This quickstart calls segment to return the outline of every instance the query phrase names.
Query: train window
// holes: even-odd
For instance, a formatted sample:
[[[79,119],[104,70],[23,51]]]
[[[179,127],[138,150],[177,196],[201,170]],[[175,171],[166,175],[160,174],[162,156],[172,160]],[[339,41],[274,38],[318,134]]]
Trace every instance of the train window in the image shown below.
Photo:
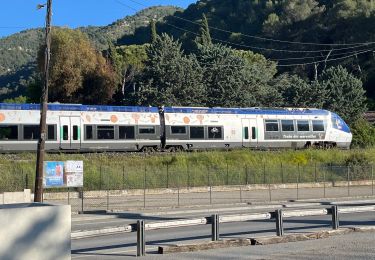
[[[68,136],[69,138],[68,133],[68,125],[63,125],[63,136],[62,134],[63,140],[68,140]]]
[[[222,127],[218,127],[216,126],[214,127],[208,127],[208,138],[211,139],[222,139]]]
[[[79,136],[79,129],[77,125],[73,125],[73,140],[78,140]]]
[[[190,127],[190,138],[193,139],[204,139],[204,127]]]
[[[249,128],[248,127],[244,127],[244,139],[249,139]]]
[[[297,127],[298,131],[300,131],[305,132],[310,131],[309,122],[308,120],[297,120]]]
[[[56,140],[56,133],[55,129],[56,125],[48,125],[47,128],[47,140]]]
[[[26,140],[38,140],[40,135],[39,126],[40,125],[24,125],[23,128],[23,139]]]
[[[265,120],[266,127],[266,131],[269,132],[277,132],[279,131],[278,124],[278,120]]]
[[[18,126],[16,125],[0,125],[0,140],[17,140],[18,138]]]
[[[93,126],[91,125],[86,125],[85,128],[85,138],[86,140],[90,140],[93,139]]]
[[[135,127],[133,126],[119,126],[119,139],[135,139]]]
[[[114,139],[114,126],[104,125],[100,126],[97,126],[97,139]]]
[[[287,131],[291,132],[294,131],[294,124],[293,120],[281,120],[282,130],[283,131]]]
[[[184,126],[171,126],[171,133],[174,134],[186,134],[186,127]]]
[[[146,126],[142,127],[139,127],[139,134],[155,134],[155,127],[153,126]]]
[[[313,131],[324,131],[325,129],[323,120],[312,120],[312,123]]]
[[[256,139],[256,127],[252,127],[252,139]]]

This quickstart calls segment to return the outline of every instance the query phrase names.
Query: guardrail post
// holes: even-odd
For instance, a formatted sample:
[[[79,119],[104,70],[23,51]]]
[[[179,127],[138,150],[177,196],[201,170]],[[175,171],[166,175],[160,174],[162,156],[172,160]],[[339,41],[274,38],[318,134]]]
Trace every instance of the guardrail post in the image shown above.
[[[215,214],[211,216],[212,232],[212,241],[218,241],[220,236],[219,231],[219,215],[217,214]]]
[[[277,209],[275,212],[276,228],[276,232],[277,236],[283,236],[284,232],[283,225],[283,216],[282,211],[281,209]]]
[[[145,256],[145,224],[144,220],[138,220],[137,223],[137,256]]]
[[[339,221],[338,210],[337,205],[335,205],[331,207],[332,221],[332,229],[336,230],[339,229]]]

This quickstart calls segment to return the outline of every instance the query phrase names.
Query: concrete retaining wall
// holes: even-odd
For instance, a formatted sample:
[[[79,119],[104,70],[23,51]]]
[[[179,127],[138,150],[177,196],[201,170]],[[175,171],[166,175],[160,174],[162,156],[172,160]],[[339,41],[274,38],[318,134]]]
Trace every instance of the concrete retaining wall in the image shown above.
[[[0,247],[0,259],[5,260],[24,260],[36,259],[40,260],[71,259],[71,209],[69,205],[62,205],[57,206],[45,204],[31,203],[26,203],[22,204],[16,204],[0,205],[0,236],[1,240]]]

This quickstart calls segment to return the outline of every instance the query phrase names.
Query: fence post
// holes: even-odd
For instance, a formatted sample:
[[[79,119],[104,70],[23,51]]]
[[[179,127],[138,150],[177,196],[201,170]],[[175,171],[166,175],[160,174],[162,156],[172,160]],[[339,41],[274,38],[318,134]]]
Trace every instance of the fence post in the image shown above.
[[[178,208],[180,205],[180,176],[181,175],[177,174],[177,191],[178,199],[177,197],[178,201]]]
[[[245,177],[246,181],[246,185],[250,184],[249,183],[248,180],[249,182],[248,177],[248,167],[249,166],[245,165],[245,175],[246,173]]]
[[[338,210],[337,205],[333,205],[331,208],[332,220],[332,229],[336,230],[339,229],[339,221]]]
[[[272,201],[271,186],[271,176],[269,175],[271,175],[269,172],[268,177],[268,184],[269,196],[269,200]]]
[[[144,171],[144,186],[143,184],[144,188],[143,186],[144,190],[143,199],[144,209],[146,206],[146,173],[147,169],[145,164]]]
[[[281,163],[280,167],[281,165],[281,184],[285,183],[284,182],[284,176],[283,167],[283,163]]]
[[[122,186],[124,187],[122,187],[124,191],[125,189],[125,165],[123,165],[123,183],[122,181],[123,185]]]
[[[373,169],[373,165],[371,165],[371,172],[372,186],[372,195],[374,195],[374,182]]]
[[[70,189],[68,186],[68,205],[70,205]]]
[[[323,189],[324,195],[323,193],[324,197],[323,195],[324,199],[326,196],[326,169],[324,169],[323,172],[323,185],[324,185]]]
[[[315,166],[314,175],[315,183],[317,183],[317,164],[315,161]]]
[[[263,167],[263,184],[266,184],[266,166],[264,162]]]
[[[208,183],[209,187],[210,199],[210,206],[212,203],[212,188],[210,174],[210,169],[208,166]]]
[[[138,220],[137,223],[137,256],[145,256],[145,224],[144,220]]]
[[[81,193],[81,214],[85,213],[84,212],[84,190],[82,186]]]
[[[25,187],[27,190],[29,186],[28,179],[28,175],[26,172],[25,179]]]
[[[276,232],[277,236],[283,236],[284,232],[283,225],[283,216],[282,209],[277,209],[275,212],[276,228]]]
[[[298,162],[298,166],[297,179],[297,201],[299,198],[299,184],[300,170],[300,166]]]
[[[217,214],[213,214],[211,217],[212,233],[212,241],[218,241],[220,237],[219,228],[219,215]]]
[[[190,186],[190,173],[188,160],[186,165],[187,177],[187,187],[189,190]]]
[[[350,166],[347,166],[347,193],[349,197],[350,195]]]
[[[166,188],[169,188],[169,163],[166,164],[167,170],[167,175],[166,178],[167,176],[166,181]]]
[[[228,161],[226,158],[226,185],[229,185],[229,168]]]
[[[102,190],[102,165],[100,165],[100,190]]]

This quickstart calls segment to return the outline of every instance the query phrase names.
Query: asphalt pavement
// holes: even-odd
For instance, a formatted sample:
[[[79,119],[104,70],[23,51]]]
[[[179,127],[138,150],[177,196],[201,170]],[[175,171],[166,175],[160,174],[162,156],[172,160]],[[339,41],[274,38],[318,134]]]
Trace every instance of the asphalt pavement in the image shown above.
[[[133,212],[123,212],[82,215],[73,216],[72,225],[73,233],[82,230],[91,230],[122,226],[135,222],[139,219],[143,219],[147,222],[155,222],[176,219],[207,216],[213,213],[224,214],[242,214],[254,212],[268,212],[280,208],[309,208],[326,207],[331,203],[336,203],[343,207],[347,205],[360,205],[374,203],[374,200],[363,200],[361,201],[311,201],[288,203],[275,203],[268,205],[235,205],[224,207],[214,206],[210,208],[177,208],[154,211],[148,210]],[[118,233],[72,240],[72,259],[113,259],[134,258],[136,249],[136,233]],[[285,246],[285,251],[277,249],[281,245],[265,246],[257,246],[204,251],[196,253],[160,256],[167,259],[176,258],[186,259],[247,258],[251,256],[256,259],[284,259],[288,258],[288,252],[295,252],[290,256],[295,259],[304,256],[303,252],[308,252],[310,246],[314,248],[323,243],[319,240],[302,242],[301,250],[292,250],[293,246]],[[210,240],[211,232],[211,225],[197,226],[150,231],[146,231],[146,244],[147,258],[158,258],[156,252],[158,245],[183,244]],[[243,238],[275,235],[275,220],[264,220],[262,221],[254,221],[220,224],[220,230],[221,238]],[[331,229],[331,216],[316,216],[285,219],[284,223],[285,233],[303,233]],[[375,212],[365,212],[367,213],[340,214],[340,227],[364,226],[375,226]],[[373,233],[363,234],[350,234],[351,241],[356,240],[360,241],[373,238]],[[358,242],[358,250],[363,249],[365,260],[373,251],[370,247]],[[319,251],[315,250],[304,258],[309,259],[320,256]],[[330,238],[325,240],[334,242],[336,238]],[[266,254],[266,247],[270,247],[270,252]]]

